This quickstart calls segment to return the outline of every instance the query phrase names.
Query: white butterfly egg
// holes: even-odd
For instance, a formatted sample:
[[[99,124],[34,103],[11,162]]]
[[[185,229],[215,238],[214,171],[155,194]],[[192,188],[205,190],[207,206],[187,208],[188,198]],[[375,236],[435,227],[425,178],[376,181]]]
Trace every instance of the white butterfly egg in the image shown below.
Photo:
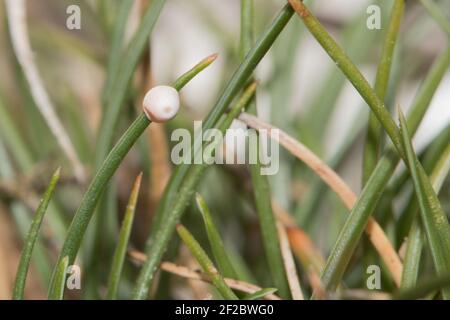
[[[146,94],[143,101],[143,108],[144,112],[149,119],[154,122],[158,123],[162,123],[167,121],[175,117],[179,109],[180,104],[180,100],[178,91],[174,88],[169,86],[165,86],[156,86],[149,90]]]

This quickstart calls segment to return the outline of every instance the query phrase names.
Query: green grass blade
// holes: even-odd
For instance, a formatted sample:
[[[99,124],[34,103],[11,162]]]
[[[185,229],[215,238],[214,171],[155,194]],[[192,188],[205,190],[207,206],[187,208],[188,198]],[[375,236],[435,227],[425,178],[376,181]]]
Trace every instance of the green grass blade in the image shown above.
[[[272,210],[271,203],[270,189],[267,177],[261,175],[260,170],[261,167],[256,165],[250,165],[250,171],[252,178],[254,193],[254,199],[258,214],[262,237],[263,245],[271,274],[275,285],[278,289],[282,297],[286,298],[290,296],[289,289],[281,252],[278,231],[276,227],[276,220]]]
[[[197,193],[196,196],[196,200],[197,206],[202,215],[208,237],[212,251],[214,257],[220,271],[225,277],[236,279],[239,279],[235,270],[229,258],[219,233],[214,223],[209,209],[205,201],[201,195]]]
[[[410,230],[408,237],[407,243],[407,247],[404,262],[404,267],[402,275],[401,287],[402,289],[413,288],[416,284],[419,272],[420,260],[422,255],[423,243],[423,235],[420,224],[419,220],[416,218]]]
[[[127,50],[122,59],[123,63],[119,69],[117,78],[112,86],[111,95],[107,101],[111,103],[105,106],[97,143],[96,164],[96,168],[99,168],[110,150],[116,127],[120,114],[121,108],[124,104],[128,87],[140,58],[146,47],[151,33],[166,1],[164,0],[154,0],[148,8],[143,16],[142,21]]]
[[[294,12],[288,3],[282,9],[274,19],[271,24],[260,37],[236,70],[216,103],[208,115],[203,123],[203,132],[211,128],[216,125],[232,101],[248,80],[258,64],[265,55],[291,18]],[[158,206],[154,223],[153,222],[150,237],[146,243],[153,243],[153,237],[160,228],[161,224],[171,207],[170,206],[179,190],[185,176],[190,169],[190,165],[184,164],[180,164],[174,171],[166,187],[162,198]]]
[[[273,294],[278,291],[277,290],[276,288],[264,288],[262,289],[257,291],[253,293],[245,295],[243,298],[243,300],[257,300],[263,298],[268,295],[271,294]]]
[[[359,197],[344,225],[336,242],[331,252],[321,276],[323,285],[329,289],[335,289],[343,277],[344,272],[357,245],[369,218],[382,194],[382,193],[394,171],[399,159],[396,152],[391,148],[387,148],[374,170],[374,171]],[[421,86],[415,98],[408,115],[408,127],[411,133],[415,133],[426,111],[437,88],[450,64],[450,48],[447,48],[439,58],[434,63],[425,80]]]
[[[212,262],[209,258],[206,253],[188,230],[182,225],[177,225],[177,231],[180,237],[185,244],[189,249],[202,268],[205,273],[210,277],[213,284],[221,295],[228,300],[238,300],[237,296],[234,293],[231,289],[225,282],[221,274],[217,270]]]
[[[305,25],[330,57],[349,80],[374,113],[393,143],[399,154],[403,157],[404,153],[401,142],[401,138],[397,127],[388,110],[360,71],[336,42],[321,24],[311,13],[307,7],[299,0],[289,0],[289,2],[303,21]]]
[[[414,300],[422,298],[438,290],[446,290],[450,289],[450,277],[447,273],[447,275],[437,277],[433,279],[420,283],[413,288],[401,290],[395,294],[391,297],[396,300]]]
[[[93,214],[98,201],[107,184],[128,152],[151,122],[143,112],[137,118],[130,126],[112,149],[97,172],[84,195],[70,226],[58,260],[58,265],[65,255],[69,257],[69,264],[74,261],[80,247],[82,240]],[[50,290],[56,289],[55,285],[53,276],[50,285]],[[195,71],[190,71],[196,74],[202,70],[194,67]]]
[[[63,300],[64,296],[64,290],[66,283],[66,275],[67,269],[69,265],[69,258],[70,257],[66,256],[60,260],[57,265],[55,270],[54,281],[54,285],[50,288],[51,290],[48,295],[48,299],[51,300]]]
[[[144,299],[147,297],[149,288],[152,282],[156,269],[160,262],[163,254],[170,240],[178,221],[188,205],[195,191],[195,189],[205,170],[210,159],[204,159],[203,164],[190,166],[191,169],[183,181],[184,181],[170,210],[164,218],[163,222],[159,227],[146,249],[147,258],[141,270],[137,280],[135,290],[133,295],[134,299]],[[242,110],[246,108],[254,95],[256,88],[256,83],[252,83],[244,92],[239,100],[230,111],[225,119],[220,124],[218,128],[223,135],[234,119],[240,114]],[[211,144],[221,143],[221,141],[214,140]]]
[[[421,227],[416,218],[410,231],[407,242],[407,248],[404,265],[404,269],[402,279],[402,288],[410,288],[415,286],[418,276],[418,271],[420,262],[421,252],[424,240],[422,234]],[[437,160],[431,175],[431,180],[434,189],[438,194],[450,170],[450,145],[447,145],[447,147],[441,154],[441,158]],[[416,211],[416,206],[414,206],[414,214]],[[425,160],[429,160],[427,156]],[[398,223],[402,223],[401,219]]]
[[[447,35],[449,38],[450,36],[450,25],[449,20],[446,16],[442,10],[435,2],[436,1],[428,0],[420,0],[421,4],[423,5],[430,15],[436,22]]]
[[[275,285],[279,290],[280,294],[285,298],[290,297],[289,288],[282,257],[275,217],[272,211],[271,200],[271,196],[269,188],[269,182],[267,176],[261,175],[261,163],[258,156],[256,163],[250,165],[251,177],[255,192],[255,201],[259,218],[264,248],[273,280]],[[241,34],[240,39],[241,55],[245,56],[245,53],[250,50],[253,42],[253,14],[254,16],[253,0],[241,0]],[[249,108],[250,112],[256,114],[256,103],[252,102]],[[257,142],[259,145],[259,136]]]
[[[19,300],[23,299],[24,292],[27,275],[34,247],[38,237],[40,228],[46,211],[60,176],[60,168],[58,168],[52,177],[49,185],[46,190],[42,199],[37,209],[30,228],[25,240],[24,248],[23,248],[17,271],[13,294],[13,300]]]
[[[429,243],[436,270],[439,275],[450,274],[450,228],[445,214],[442,209],[440,204],[428,178],[424,173],[419,170],[420,166],[418,159],[413,150],[407,127],[406,120],[399,109],[400,126],[402,134],[403,142],[406,151],[407,159],[407,165],[411,173],[414,184],[415,193],[418,199],[422,220]],[[445,299],[450,299],[450,290],[446,289],[442,291]]]
[[[136,179],[130,195],[124,218],[121,229],[119,234],[119,238],[114,255],[111,269],[108,282],[107,299],[113,300],[117,298],[117,293],[125,259],[130,235],[133,222],[134,218],[135,210],[141,184],[142,172]]]
[[[133,1],[129,0],[122,0],[119,5],[118,14],[112,31],[112,35],[107,64],[107,75],[106,80],[102,94],[102,101],[104,106],[108,103],[111,95],[112,90],[112,86],[115,80],[119,70],[120,64],[120,60],[123,55],[122,48],[123,43],[123,39],[129,14],[133,5]]]
[[[405,7],[405,0],[395,0],[393,7],[387,32],[384,42],[381,58],[377,71],[374,89],[380,100],[384,102],[386,95],[389,82],[394,51],[396,44],[399,30]],[[364,148],[363,171],[363,184],[365,184],[373,171],[380,156],[382,132],[380,124],[373,112],[371,112],[369,118],[369,125],[366,138],[366,143]]]

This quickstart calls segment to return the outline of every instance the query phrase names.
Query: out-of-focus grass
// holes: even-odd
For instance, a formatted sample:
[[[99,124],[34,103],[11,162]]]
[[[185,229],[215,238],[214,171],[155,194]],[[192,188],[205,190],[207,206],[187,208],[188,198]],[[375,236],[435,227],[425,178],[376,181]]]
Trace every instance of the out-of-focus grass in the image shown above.
[[[189,269],[169,263],[200,264],[204,271],[199,280],[213,284],[212,296],[247,299],[290,297],[289,287],[298,272],[304,296],[329,297],[352,297],[347,287],[363,289],[363,297],[374,297],[366,292],[367,264],[381,265],[382,297],[401,298],[448,298],[449,244],[448,216],[449,128],[448,124],[420,151],[410,143],[450,67],[450,49],[436,39],[448,39],[449,26],[443,1],[374,1],[381,8],[383,29],[367,30],[365,8],[349,17],[331,16],[319,8],[324,0],[304,1],[309,10],[296,0],[285,4],[244,0],[234,7],[237,29],[227,28],[215,11],[221,11],[219,3],[194,1],[182,5],[193,9],[189,14],[219,41],[224,50],[218,53],[224,70],[221,94],[204,119],[203,129],[217,128],[224,132],[244,107],[293,136],[321,156],[339,176],[350,165],[355,176],[364,175],[361,189],[351,176],[348,184],[357,198],[355,205],[344,207],[327,189],[317,173],[308,170],[286,150],[280,150],[280,170],[274,177],[261,176],[260,164],[211,166],[182,164],[175,167],[161,198],[144,198],[155,182],[147,176],[156,165],[150,153],[157,151],[140,136],[149,123],[143,114],[136,119],[136,107],[148,83],[155,83],[153,51],[159,44],[151,34],[175,20],[164,1],[97,1],[81,4],[83,28],[72,32],[65,28],[63,10],[69,2],[48,3],[48,13],[40,2],[26,2],[27,26],[37,68],[56,113],[92,185],[88,186],[75,179],[76,175],[52,131],[47,118],[38,111],[35,94],[7,34],[11,30],[3,23],[0,62],[6,73],[0,82],[0,201],[12,219],[25,259],[18,269],[8,270],[19,278],[14,298],[31,297],[30,290],[46,294],[52,267],[55,271],[48,295],[49,299],[134,297],[144,300],[152,287],[151,297],[179,299],[178,292],[188,292],[188,298],[208,292],[189,281],[170,281],[170,277],[190,277]],[[401,288],[396,290],[384,253],[361,244],[361,235],[372,215],[392,248],[398,249],[404,264]],[[360,97],[361,113],[339,124],[346,133],[331,151],[327,140],[350,82],[357,90],[350,94]],[[319,77],[311,74],[297,82],[298,64],[311,40],[334,60]],[[283,218],[272,206],[273,198],[294,216],[286,226],[293,253],[302,260],[288,276],[286,240],[281,251],[277,226]],[[159,137],[171,148],[170,134],[178,127],[192,129],[192,120],[200,114],[180,96],[185,111],[161,129]],[[61,178],[44,220],[41,209],[32,217],[54,167],[62,166]],[[417,82],[421,82],[400,130],[392,114],[398,101],[405,101],[404,92],[413,93]],[[83,278],[81,292],[65,289],[66,270],[73,263],[81,265]],[[125,210],[135,175],[143,170],[141,200],[133,210]],[[171,84],[179,90],[218,57],[213,55]],[[130,246],[146,252],[138,268],[126,263],[125,252]],[[179,221],[188,228],[177,228],[190,250],[186,257],[174,232]],[[32,224],[35,236],[41,221],[41,237],[26,238],[26,232]],[[29,280],[38,280],[38,288],[23,287],[30,266]],[[262,74],[256,100],[253,76]],[[151,281],[159,268],[166,271],[159,281]],[[299,95],[308,97],[300,107],[292,98]],[[113,265],[109,279],[100,271]],[[129,202],[136,205],[137,191],[135,187]],[[377,70],[373,89],[367,80]],[[305,92],[306,82],[312,82],[313,92]],[[373,109],[369,125],[366,104]],[[93,227],[86,232],[91,217],[96,218]],[[120,132],[125,133],[108,155]],[[198,143],[191,147],[192,156],[198,152]],[[193,207],[195,191],[202,194]],[[395,170],[401,158],[407,165]],[[363,162],[361,145],[367,145]],[[343,292],[332,293],[342,283]],[[302,17],[294,16],[293,4]],[[124,220],[122,232],[115,227]],[[272,69],[263,73],[265,63]],[[369,129],[373,136],[363,137]]]

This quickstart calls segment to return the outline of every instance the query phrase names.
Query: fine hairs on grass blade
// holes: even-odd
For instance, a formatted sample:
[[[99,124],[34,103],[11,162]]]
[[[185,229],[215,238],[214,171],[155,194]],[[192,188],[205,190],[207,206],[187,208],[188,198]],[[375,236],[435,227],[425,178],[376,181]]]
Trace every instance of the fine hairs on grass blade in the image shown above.
[[[163,261],[160,266],[161,270],[168,272],[175,275],[188,279],[204,281],[204,282],[211,283],[211,278],[206,275],[206,274],[195,271],[183,266],[178,265],[171,262]],[[224,278],[225,283],[231,288],[238,291],[249,294],[254,294],[263,290],[265,290],[253,284],[239,280],[234,279],[230,278]],[[146,255],[140,252],[136,251],[130,251],[129,254],[134,261],[141,265],[146,259]],[[263,297],[267,300],[280,300],[280,298],[274,294],[267,291]]]
[[[404,268],[402,278],[402,289],[415,287],[419,274],[420,261],[422,254],[422,250],[424,246],[424,238],[422,228],[419,221],[419,217],[416,215],[411,227],[406,243],[407,247],[404,262]],[[445,179],[450,171],[450,143],[445,150],[441,154],[440,160],[438,159],[430,177],[434,190],[438,194],[443,184]],[[414,213],[416,213],[416,209],[414,209]]]
[[[391,70],[391,65],[402,18],[404,13],[405,4],[405,0],[395,0],[393,6],[389,24],[384,42],[380,62],[377,71],[374,90],[380,99],[384,103],[388,87]],[[373,171],[380,156],[381,150],[381,143],[382,131],[378,120],[375,115],[371,112],[369,118],[369,125],[366,138],[366,142],[364,150],[363,173],[363,184],[365,184]]]
[[[134,144],[151,122],[145,114],[141,113],[125,132],[108,155],[94,177],[85,193],[69,228],[67,236],[59,256],[57,266],[63,257],[69,256],[69,263],[73,263],[80,247],[82,240],[93,214],[97,203],[103,191],[124,158]],[[202,64],[202,62],[186,73],[195,75],[204,69],[211,62],[208,60],[208,64]],[[50,287],[50,291],[56,285],[53,275]],[[175,81],[180,86],[185,85],[185,81],[181,82]],[[185,74],[181,77],[185,79]]]
[[[278,128],[278,138],[273,132],[274,127],[261,121],[257,117],[244,113],[240,115],[239,119],[243,121],[249,126],[258,130],[265,129],[271,138],[276,140],[295,156],[306,164],[320,176],[324,181],[340,198],[348,209],[352,208],[356,202],[356,196],[343,180],[319,158],[301,143],[294,139]],[[373,218],[370,218],[365,230],[381,257],[388,267],[397,285],[400,285],[402,270],[402,264],[396,252],[382,229]]]
[[[36,211],[30,228],[25,240],[24,248],[23,248],[16,276],[13,293],[13,300],[22,300],[24,296],[24,292],[27,275],[34,247],[38,237],[40,228],[46,211],[60,176],[60,168],[58,168],[53,175],[46,191]]]
[[[111,269],[109,277],[107,293],[106,297],[111,300],[116,299],[119,286],[119,283],[122,272],[127,250],[129,239],[131,232],[138,197],[142,178],[142,172],[136,179],[131,192],[126,210],[121,229],[119,234],[119,238],[114,255]]]
[[[404,267],[402,277],[401,285],[401,289],[413,288],[416,284],[419,272],[420,263],[420,259],[422,255],[423,244],[423,234],[420,223],[419,217],[416,216],[410,229],[407,240],[406,246],[406,251],[404,261]]]
[[[418,199],[422,220],[429,243],[437,274],[441,276],[450,274],[450,229],[446,215],[443,211],[439,201],[429,182],[427,176],[418,170],[419,162],[413,150],[407,127],[406,121],[400,109],[399,112],[400,123],[403,141],[407,156],[407,165],[411,173],[412,178],[416,195]],[[442,292],[444,299],[450,299],[450,290],[444,288]]]
[[[208,207],[205,201],[201,195],[197,193],[196,196],[196,203],[199,210],[201,212],[208,238],[212,251],[214,257],[220,271],[225,277],[231,278],[238,279],[237,273],[234,268],[229,258],[219,233],[212,219],[212,217]]]
[[[26,0],[9,0],[5,2],[7,12],[9,27],[11,35],[11,39],[15,53],[27,80],[32,94],[36,104],[56,139],[73,167],[75,175],[80,182],[85,182],[86,178],[84,169],[68,135],[61,123],[57,115],[49,97],[34,61],[32,50],[29,43],[26,19]]]
[[[152,240],[146,248],[147,258],[141,270],[136,282],[136,286],[133,295],[134,299],[144,299],[146,298],[156,270],[160,262],[178,222],[181,216],[184,212],[195,191],[195,189],[205,170],[213,157],[211,154],[207,154],[207,159],[203,158],[203,163],[199,165],[193,165],[186,176],[174,202],[163,221],[152,238]],[[251,83],[246,89],[240,98],[220,124],[218,128],[223,137],[226,130],[230,127],[233,120],[246,108],[253,97],[256,89],[256,83]],[[213,141],[208,145],[208,149],[212,150],[215,148],[211,148],[223,142],[213,138]]]
[[[223,278],[205,252],[189,231],[182,225],[177,225],[177,231],[180,237],[184,243],[189,249],[200,265],[205,273],[211,278],[213,284],[221,295],[228,300],[238,300],[237,296],[234,293],[231,289],[225,282]]]
[[[64,290],[66,282],[66,275],[67,269],[69,265],[69,258],[70,257],[66,256],[60,260],[57,265],[55,270],[54,279],[54,285],[50,288],[51,290],[48,295],[48,299],[51,300],[63,300],[64,296]]]

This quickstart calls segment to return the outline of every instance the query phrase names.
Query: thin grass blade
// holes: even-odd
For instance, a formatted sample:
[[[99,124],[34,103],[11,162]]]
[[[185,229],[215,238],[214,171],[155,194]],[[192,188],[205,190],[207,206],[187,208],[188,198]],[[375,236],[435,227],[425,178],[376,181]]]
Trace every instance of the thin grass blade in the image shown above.
[[[16,277],[13,293],[13,300],[19,300],[23,299],[24,292],[27,275],[34,247],[39,235],[39,231],[48,206],[60,177],[60,168],[58,168],[53,175],[41,201],[37,209],[30,228],[27,234],[18,267]]]
[[[114,255],[108,282],[107,299],[113,300],[117,298],[117,294],[120,280],[126,255],[129,239],[134,218],[135,211],[141,183],[142,175],[141,172],[136,179],[130,195],[124,218],[121,229],[119,234],[119,238]]]
[[[231,289],[225,282],[223,278],[205,252],[189,231],[182,225],[177,225],[177,231],[180,237],[185,244],[189,249],[200,265],[205,273],[211,278],[213,284],[219,292],[225,299],[230,300],[238,300],[237,296],[234,293]]]
[[[400,124],[404,147],[406,151],[407,159],[407,164],[413,180],[415,192],[418,199],[422,220],[429,243],[435,266],[438,275],[450,274],[450,228],[445,213],[444,213],[435,193],[427,176],[419,171],[419,162],[413,150],[407,127],[406,121],[401,111],[399,111]],[[442,293],[445,299],[450,299],[450,289],[444,289]]]
[[[224,276],[230,278],[239,279],[235,270],[229,258],[219,233],[212,219],[210,211],[205,201],[201,195],[197,193],[196,196],[196,200],[197,206],[201,212],[210,244],[212,251],[214,257],[220,271]]]
[[[56,267],[54,278],[54,283],[53,287],[49,288],[51,289],[48,295],[48,299],[51,300],[63,300],[64,296],[64,290],[66,283],[66,274],[69,264],[69,258],[70,257],[66,256],[64,258],[60,260]]]

